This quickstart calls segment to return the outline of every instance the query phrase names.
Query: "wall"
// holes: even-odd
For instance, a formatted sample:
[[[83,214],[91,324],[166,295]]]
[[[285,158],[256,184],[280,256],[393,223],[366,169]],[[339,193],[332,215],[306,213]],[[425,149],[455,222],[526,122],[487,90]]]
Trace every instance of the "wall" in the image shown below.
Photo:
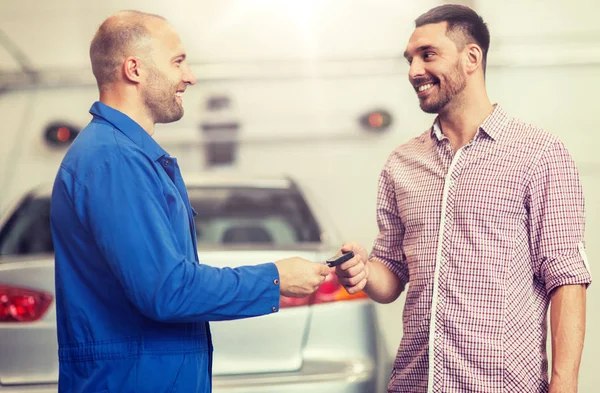
[[[195,69],[201,82],[185,94],[186,115],[180,123],[158,127],[157,137],[172,153],[179,156],[184,169],[194,171],[203,167],[199,124],[207,117],[202,108],[205,97],[215,94],[230,95],[234,108],[227,116],[241,121],[239,154],[236,166],[250,172],[278,172],[291,174],[305,185],[326,209],[344,239],[353,239],[370,246],[376,234],[374,209],[378,174],[387,156],[395,146],[418,134],[431,124],[432,117],[419,111],[416,99],[406,80],[407,68],[400,56],[411,28],[408,24],[417,9],[426,9],[432,2],[408,9],[394,8],[385,2],[375,2],[371,13],[353,9],[338,13],[341,3],[327,2],[317,8],[321,16],[314,20],[307,16],[294,30],[276,11],[270,16],[276,19],[271,30],[261,31],[258,11],[242,15],[206,29],[199,39],[192,25],[185,24],[182,35],[201,61]],[[597,5],[593,0],[562,1],[475,1],[476,6],[488,21],[493,34],[488,75],[488,88],[491,99],[503,105],[508,112],[528,122],[545,127],[563,139],[578,163],[586,197],[588,254],[594,274],[600,258],[600,157],[596,152],[600,140],[596,117],[600,87],[600,31],[596,26]],[[0,209],[19,193],[40,182],[52,179],[62,152],[49,149],[41,143],[41,129],[50,119],[63,118],[83,125],[89,120],[88,109],[96,94],[92,86],[84,89],[30,90],[0,96],[0,116],[3,120],[3,141],[0,145]],[[581,371],[580,393],[594,393],[600,384],[595,358],[600,352],[600,294],[593,284],[588,293],[588,327]],[[376,135],[366,133],[357,126],[356,117],[378,106],[391,110],[395,121],[389,132]],[[402,297],[398,302],[378,308],[390,352],[394,354],[401,335]],[[234,2],[225,2],[203,16],[205,24]],[[250,45],[234,44],[249,30]],[[187,15],[174,15],[174,21],[183,23]],[[346,32],[341,39],[335,35],[336,26]],[[53,58],[45,63],[53,65],[61,59]],[[277,41],[277,28],[285,31]],[[366,23],[361,14],[377,23]],[[304,37],[298,32],[314,32]]]

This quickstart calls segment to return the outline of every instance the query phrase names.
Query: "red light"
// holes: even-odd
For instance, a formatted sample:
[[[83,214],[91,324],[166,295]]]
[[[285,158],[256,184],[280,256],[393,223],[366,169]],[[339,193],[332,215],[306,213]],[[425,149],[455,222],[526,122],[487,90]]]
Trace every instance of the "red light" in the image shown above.
[[[280,299],[280,309],[284,308],[313,305],[314,304],[334,302],[338,301],[360,299],[367,298],[367,296],[363,291],[353,295],[348,294],[339,282],[336,275],[333,272],[328,275],[326,279],[316,292],[309,296],[302,298],[289,298],[282,295]]]
[[[44,138],[46,143],[51,146],[62,149],[66,148],[77,136],[79,132],[78,128],[64,121],[60,121],[58,122],[53,122],[47,125],[44,132]]]
[[[53,297],[49,294],[31,290],[0,285],[0,322],[30,322],[40,319],[45,313],[51,304]]]
[[[62,126],[64,127],[60,127],[57,131],[57,139],[61,142],[67,142],[70,138],[71,133],[70,128]]]
[[[371,113],[368,117],[368,122],[370,126],[374,128],[378,128],[382,126],[384,122],[384,119],[381,113],[377,112],[373,113]]]
[[[281,296],[280,299],[280,308],[285,308],[303,306],[309,305],[310,297],[298,298],[289,297]]]
[[[384,131],[390,127],[392,121],[392,117],[390,113],[383,109],[375,109],[365,113],[359,117],[359,123],[362,128],[367,131],[371,131],[379,133]]]

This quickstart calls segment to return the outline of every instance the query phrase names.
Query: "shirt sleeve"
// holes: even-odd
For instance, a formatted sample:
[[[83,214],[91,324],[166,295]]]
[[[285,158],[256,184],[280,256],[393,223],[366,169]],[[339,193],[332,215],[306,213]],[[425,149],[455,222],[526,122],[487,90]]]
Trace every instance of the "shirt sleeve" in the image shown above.
[[[210,321],[251,317],[275,312],[279,307],[279,277],[277,267],[272,263],[235,268],[215,268],[187,259],[172,231],[167,203],[156,167],[143,156],[134,154],[115,153],[79,184],[79,193],[75,202],[82,204],[83,221],[90,230],[99,250],[124,289],[126,295],[141,313],[152,319],[165,322]]]
[[[374,243],[371,258],[381,261],[391,271],[399,277],[402,284],[405,285],[409,282],[409,272],[408,267],[403,256],[402,246],[404,233],[404,228],[398,210],[398,203],[393,183],[390,177],[389,171],[386,164],[380,175],[377,199],[377,207],[376,211],[379,230],[378,235]]]
[[[529,188],[528,198],[530,237],[530,248],[536,276],[545,284],[546,291],[549,295],[555,288],[563,285],[591,283],[591,277],[585,253],[584,232],[585,221],[583,192],[575,163],[562,142],[555,142],[543,155],[533,172]]]

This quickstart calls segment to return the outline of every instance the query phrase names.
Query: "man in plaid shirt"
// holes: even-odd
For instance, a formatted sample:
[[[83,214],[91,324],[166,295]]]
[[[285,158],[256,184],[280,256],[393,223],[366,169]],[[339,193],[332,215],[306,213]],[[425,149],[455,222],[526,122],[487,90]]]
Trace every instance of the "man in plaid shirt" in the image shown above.
[[[481,17],[467,6],[445,5],[433,9],[419,17],[404,55],[410,64],[409,80],[416,92],[422,110],[438,115],[430,129],[394,150],[382,170],[379,183],[377,210],[379,232],[370,257],[363,246],[356,243],[344,243],[342,251],[354,250],[356,257],[335,268],[337,275],[350,294],[364,290],[375,302],[386,303],[394,301],[409,283],[403,316],[403,334],[388,386],[388,392],[416,392],[455,393],[462,392],[501,393],[576,392],[579,366],[584,339],[586,287],[591,281],[584,243],[584,201],[575,163],[560,140],[549,133],[511,117],[498,105],[493,105],[487,95],[485,85],[486,58],[490,40],[488,29]],[[550,384],[546,349],[548,307],[551,303],[550,318],[553,357]]]

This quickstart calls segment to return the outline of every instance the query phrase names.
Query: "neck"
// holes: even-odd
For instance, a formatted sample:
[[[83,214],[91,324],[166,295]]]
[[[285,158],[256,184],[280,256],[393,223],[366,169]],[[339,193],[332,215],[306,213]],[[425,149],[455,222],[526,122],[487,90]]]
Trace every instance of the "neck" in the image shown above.
[[[449,140],[455,152],[472,140],[481,124],[490,114],[494,108],[487,95],[484,89],[480,89],[479,92],[469,92],[466,87],[460,96],[455,98],[452,102],[447,105],[439,114],[440,123],[444,134]]]
[[[105,104],[123,113],[128,116],[137,123],[151,136],[154,134],[154,122],[147,112],[141,98],[129,94],[121,89],[119,90],[104,90],[100,92],[100,101]]]

